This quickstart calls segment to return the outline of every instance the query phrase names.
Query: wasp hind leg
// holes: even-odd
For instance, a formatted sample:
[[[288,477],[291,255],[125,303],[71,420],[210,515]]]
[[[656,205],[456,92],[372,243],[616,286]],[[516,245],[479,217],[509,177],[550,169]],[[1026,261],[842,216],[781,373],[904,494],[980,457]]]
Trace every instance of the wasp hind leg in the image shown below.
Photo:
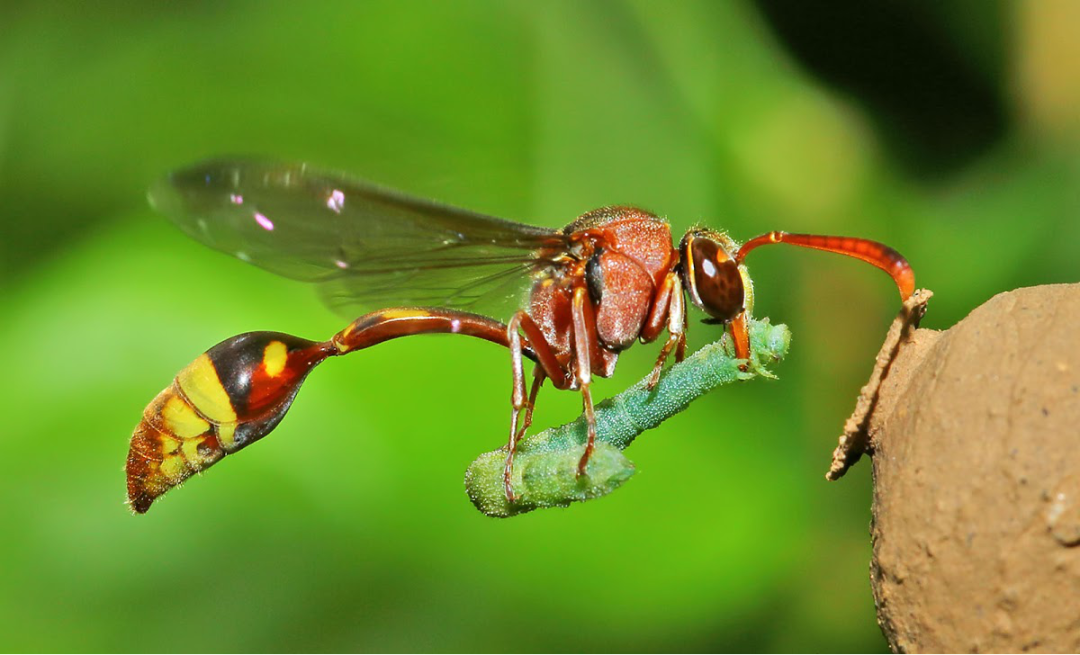
[[[504,473],[504,488],[507,501],[512,504],[521,498],[513,491],[513,466],[517,445],[531,424],[537,396],[544,380],[550,377],[557,388],[569,388],[570,377],[561,366],[539,328],[526,312],[518,311],[507,326],[507,339],[511,353],[513,380],[511,403],[512,407],[511,420]],[[524,358],[524,347],[520,338],[523,331],[536,358],[533,381],[527,399],[525,395]]]

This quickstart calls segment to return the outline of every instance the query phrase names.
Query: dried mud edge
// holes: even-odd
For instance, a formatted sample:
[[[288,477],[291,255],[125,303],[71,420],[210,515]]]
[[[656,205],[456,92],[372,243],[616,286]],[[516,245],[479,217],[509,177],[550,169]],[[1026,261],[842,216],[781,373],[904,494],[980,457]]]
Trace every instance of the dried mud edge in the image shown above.
[[[846,421],[837,446],[833,453],[831,465],[825,477],[831,482],[839,479],[871,448],[870,421],[881,399],[881,387],[902,347],[918,327],[920,321],[926,312],[928,301],[934,295],[931,290],[919,289],[905,302],[890,326],[882,346],[875,358],[875,365],[867,383],[863,386],[857,399],[854,411]]]

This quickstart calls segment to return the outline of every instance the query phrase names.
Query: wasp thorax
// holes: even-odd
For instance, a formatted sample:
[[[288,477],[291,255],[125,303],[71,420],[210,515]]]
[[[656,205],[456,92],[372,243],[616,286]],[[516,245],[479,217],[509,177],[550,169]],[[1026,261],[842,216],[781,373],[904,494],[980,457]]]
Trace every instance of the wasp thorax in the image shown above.
[[[744,310],[746,292],[743,273],[732,255],[734,244],[724,235],[712,232],[697,231],[688,233],[684,238],[681,247],[683,259],[682,271],[683,283],[693,303],[719,322],[730,322]]]

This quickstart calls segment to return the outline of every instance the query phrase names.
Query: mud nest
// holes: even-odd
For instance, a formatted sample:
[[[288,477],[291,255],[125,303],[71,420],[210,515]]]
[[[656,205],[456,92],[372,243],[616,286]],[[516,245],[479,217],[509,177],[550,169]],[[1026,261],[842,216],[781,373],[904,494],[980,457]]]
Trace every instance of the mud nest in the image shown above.
[[[892,648],[898,652],[1080,651],[1080,453],[1080,284],[1027,288],[997,295],[946,332],[915,328],[929,293],[916,297],[895,324],[837,450],[829,477],[835,480],[864,452],[872,456],[874,482],[871,581],[880,624]]]

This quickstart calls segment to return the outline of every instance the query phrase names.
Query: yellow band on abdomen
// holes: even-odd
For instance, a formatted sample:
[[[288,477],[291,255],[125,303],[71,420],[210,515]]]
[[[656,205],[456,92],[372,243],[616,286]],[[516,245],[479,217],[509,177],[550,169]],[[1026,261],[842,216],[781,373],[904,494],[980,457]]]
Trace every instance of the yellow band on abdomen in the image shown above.
[[[209,355],[203,354],[178,374],[176,379],[180,388],[194,408],[204,416],[216,423],[231,423],[236,421],[237,417],[231,401],[220,380]]]

